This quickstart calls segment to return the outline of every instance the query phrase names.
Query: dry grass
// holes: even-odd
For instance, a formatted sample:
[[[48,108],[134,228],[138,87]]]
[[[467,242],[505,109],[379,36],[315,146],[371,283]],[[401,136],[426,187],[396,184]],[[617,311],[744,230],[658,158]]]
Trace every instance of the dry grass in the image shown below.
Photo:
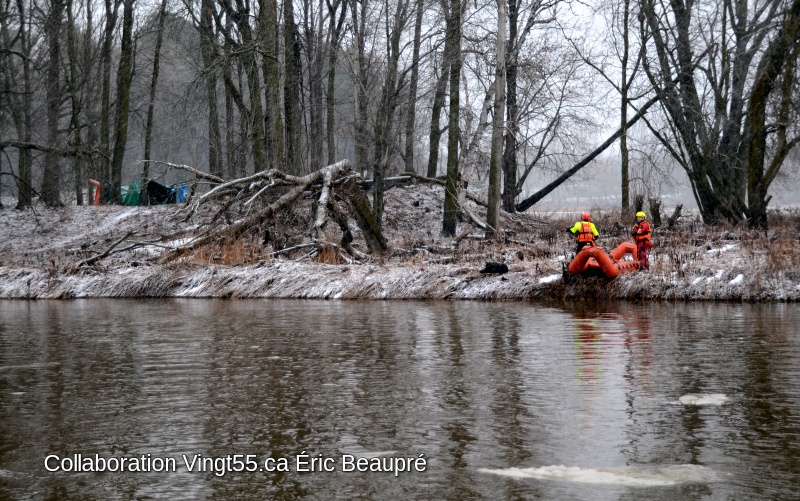
[[[237,266],[254,264],[270,258],[269,253],[261,241],[251,235],[234,241],[226,240],[205,246],[192,253],[186,253],[182,261],[187,264],[196,265],[208,265],[215,264],[229,266]]]

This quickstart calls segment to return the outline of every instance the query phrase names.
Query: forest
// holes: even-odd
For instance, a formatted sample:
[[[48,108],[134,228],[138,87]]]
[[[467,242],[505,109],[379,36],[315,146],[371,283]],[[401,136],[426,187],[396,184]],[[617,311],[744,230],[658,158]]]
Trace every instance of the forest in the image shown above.
[[[617,149],[620,162],[619,193],[623,210],[654,196],[676,170],[686,177],[704,223],[725,222],[765,229],[773,184],[800,162],[796,147],[800,137],[800,0],[295,0],[105,1],[45,0],[1,0],[0,9],[0,191],[21,210],[39,202],[50,207],[88,203],[93,197],[88,178],[109,182],[108,201],[120,204],[123,186],[134,180],[168,179],[189,175],[207,195],[221,186],[255,199],[276,185],[317,181],[345,164],[347,173],[369,181],[368,213],[378,231],[384,218],[386,180],[404,172],[445,186],[441,225],[442,235],[456,236],[456,216],[469,195],[487,208],[482,225],[488,238],[502,231],[500,214],[527,211],[607,149]],[[336,206],[325,201],[335,218]]]

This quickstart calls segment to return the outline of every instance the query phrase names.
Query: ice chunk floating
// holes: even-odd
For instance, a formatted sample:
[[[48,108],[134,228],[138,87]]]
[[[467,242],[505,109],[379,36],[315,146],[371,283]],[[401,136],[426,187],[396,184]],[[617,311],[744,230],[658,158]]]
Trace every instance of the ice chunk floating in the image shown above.
[[[528,468],[489,469],[483,468],[478,469],[479,472],[504,476],[520,479],[533,479],[594,484],[619,485],[634,487],[649,487],[670,486],[691,483],[707,483],[723,481],[728,478],[731,474],[717,471],[705,466],[687,464],[650,467],[583,468],[557,465]]]
[[[730,398],[724,394],[688,394],[679,397],[678,402],[683,405],[692,406],[719,406],[731,401]]]

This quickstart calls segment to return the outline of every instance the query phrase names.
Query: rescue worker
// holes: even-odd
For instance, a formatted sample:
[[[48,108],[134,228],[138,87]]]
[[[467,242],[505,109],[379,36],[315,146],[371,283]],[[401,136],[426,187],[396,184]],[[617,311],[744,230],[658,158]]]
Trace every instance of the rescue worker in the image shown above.
[[[633,226],[632,235],[637,247],[637,253],[642,269],[649,269],[649,259],[648,252],[651,247],[652,249],[651,234],[651,228],[650,224],[646,219],[646,214],[640,211],[635,214],[637,223]]]
[[[596,227],[591,221],[591,215],[587,212],[583,212],[581,215],[581,221],[576,222],[572,227],[567,230],[576,236],[577,241],[576,254],[586,245],[595,246],[595,240],[600,235]]]

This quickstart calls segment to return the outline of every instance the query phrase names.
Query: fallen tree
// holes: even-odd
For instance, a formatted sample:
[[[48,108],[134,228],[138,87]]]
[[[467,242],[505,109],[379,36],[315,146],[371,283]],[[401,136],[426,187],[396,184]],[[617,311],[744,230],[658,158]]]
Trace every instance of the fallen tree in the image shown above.
[[[185,255],[210,244],[235,240],[248,233],[262,233],[264,243],[269,239],[268,227],[272,218],[281,211],[295,207],[300,199],[308,196],[312,197],[310,224],[307,237],[311,241],[293,246],[299,249],[311,249],[311,256],[329,256],[331,251],[344,261],[366,257],[351,246],[353,238],[343,204],[359,226],[369,253],[378,253],[388,250],[388,245],[377,224],[368,200],[359,186],[360,176],[352,172],[349,160],[343,160],[303,176],[293,176],[275,169],[261,171],[249,176],[228,180],[203,172],[189,166],[157,162],[170,169],[182,170],[196,175],[195,188],[201,181],[210,184],[211,188],[202,194],[190,196],[188,203],[176,213],[187,221],[201,213],[207,216],[194,235],[171,252],[170,260]],[[331,218],[337,223],[343,235],[338,245],[327,240],[326,231]],[[286,252],[290,249],[277,249],[274,254]],[[341,255],[341,250],[349,254],[351,258]]]
[[[517,212],[524,212],[538,202],[597,157],[610,146],[622,135],[624,131],[630,129],[637,121],[643,117],[649,108],[659,101],[659,96],[654,96],[643,105],[633,117],[629,120],[624,128],[621,127],[605,141],[572,167],[566,171],[555,180],[533,194],[516,205]]]

